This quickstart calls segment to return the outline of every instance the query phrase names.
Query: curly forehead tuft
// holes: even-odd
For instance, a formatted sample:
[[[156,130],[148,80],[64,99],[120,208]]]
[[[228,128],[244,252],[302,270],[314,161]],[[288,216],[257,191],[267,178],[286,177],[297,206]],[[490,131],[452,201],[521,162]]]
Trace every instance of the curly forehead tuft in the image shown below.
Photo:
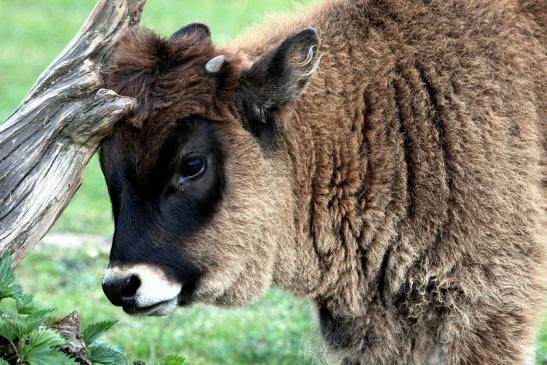
[[[216,49],[209,38],[195,33],[191,33],[178,37],[164,38],[146,29],[126,33],[121,39],[120,46],[115,58],[112,71],[107,79],[107,87],[122,95],[136,98],[138,107],[127,121],[139,129],[150,120],[159,120],[163,123],[172,123],[181,118],[191,115],[201,115],[214,120],[220,120],[224,110],[229,107],[239,80],[240,70],[240,61],[236,55],[227,54]],[[205,68],[206,62],[222,53],[227,57],[220,71],[213,74],[208,73]]]

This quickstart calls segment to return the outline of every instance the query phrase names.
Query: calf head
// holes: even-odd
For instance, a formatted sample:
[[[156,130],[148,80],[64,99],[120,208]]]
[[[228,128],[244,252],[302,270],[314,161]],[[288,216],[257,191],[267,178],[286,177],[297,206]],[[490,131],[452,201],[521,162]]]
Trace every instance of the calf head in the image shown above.
[[[101,147],[101,163],[111,199],[115,228],[109,264],[103,280],[103,288],[110,301],[132,314],[163,315],[180,305],[197,300],[222,305],[236,305],[248,302],[269,286],[277,266],[277,253],[285,243],[294,239],[290,161],[283,145],[282,119],[312,76],[318,61],[318,37],[313,29],[305,29],[295,33],[251,61],[242,53],[218,49],[213,46],[208,28],[201,24],[189,24],[166,40],[146,30],[125,35],[107,86],[124,95],[133,97],[138,101],[134,113],[118,126]]]

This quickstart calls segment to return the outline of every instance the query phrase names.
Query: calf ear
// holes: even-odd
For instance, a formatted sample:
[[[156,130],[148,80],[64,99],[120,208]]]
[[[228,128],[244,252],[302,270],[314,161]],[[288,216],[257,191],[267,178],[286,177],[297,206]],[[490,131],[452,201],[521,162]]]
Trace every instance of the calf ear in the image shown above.
[[[248,123],[259,122],[268,123],[268,114],[280,106],[297,98],[303,90],[313,75],[317,67],[319,59],[318,49],[319,43],[319,38],[314,28],[306,28],[291,35],[277,46],[263,55],[242,75],[240,99]]]
[[[172,35],[170,39],[177,39],[175,38],[185,37],[193,35],[197,35],[200,40],[210,40],[211,36],[210,30],[205,24],[199,23],[191,23],[181,28]]]

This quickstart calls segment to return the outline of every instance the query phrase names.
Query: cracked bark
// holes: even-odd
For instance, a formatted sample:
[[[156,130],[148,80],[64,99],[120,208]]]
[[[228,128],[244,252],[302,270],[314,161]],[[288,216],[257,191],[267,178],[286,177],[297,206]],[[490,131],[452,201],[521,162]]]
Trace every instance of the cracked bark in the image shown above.
[[[126,30],[138,25],[145,0],[100,0],[78,33],[57,58],[43,72],[20,105],[0,127],[0,257],[12,253],[14,264],[18,263],[40,240],[51,227],[80,186],[85,168],[89,160],[96,151],[101,140],[111,132],[113,126],[129,112],[134,104],[134,100],[102,88],[104,77],[108,71],[109,59],[116,47],[118,36]]]

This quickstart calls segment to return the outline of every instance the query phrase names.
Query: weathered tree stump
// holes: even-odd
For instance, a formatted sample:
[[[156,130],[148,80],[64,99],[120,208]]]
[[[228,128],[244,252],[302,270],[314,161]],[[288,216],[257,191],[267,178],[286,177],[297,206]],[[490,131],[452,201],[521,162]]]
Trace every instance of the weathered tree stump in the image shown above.
[[[0,257],[12,253],[14,264],[20,261],[40,240],[51,227],[80,186],[86,165],[97,149],[101,140],[110,133],[114,124],[130,111],[134,104],[134,100],[120,96],[110,90],[102,89],[104,77],[108,71],[109,60],[120,34],[139,23],[145,0],[100,0],[76,36],[40,76],[21,104],[0,127]]]

